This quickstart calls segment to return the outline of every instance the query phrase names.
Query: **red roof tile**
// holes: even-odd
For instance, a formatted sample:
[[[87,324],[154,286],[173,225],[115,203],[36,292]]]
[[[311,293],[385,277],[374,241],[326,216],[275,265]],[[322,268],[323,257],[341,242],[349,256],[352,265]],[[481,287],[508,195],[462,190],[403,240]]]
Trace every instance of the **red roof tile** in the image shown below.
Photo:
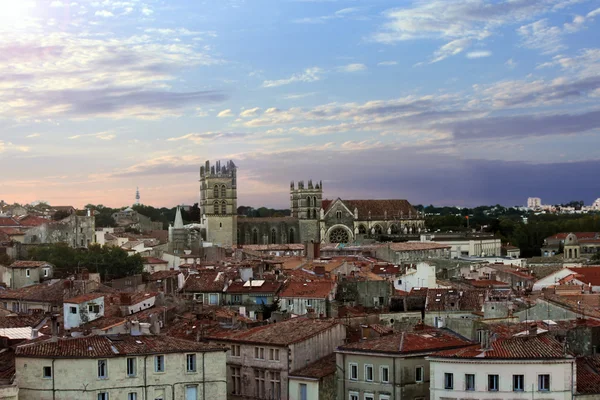
[[[149,281],[154,281],[161,280],[179,275],[183,271],[175,270],[166,270],[162,271],[158,271],[151,274],[148,278]]]
[[[79,296],[64,300],[64,303],[79,304],[91,301],[92,300],[97,299],[101,297],[104,297],[104,294],[96,293],[87,293],[89,294],[84,294]]]
[[[329,330],[341,324],[331,319],[312,319],[301,317],[289,319],[281,322],[261,326],[242,331],[229,331],[217,336],[208,335],[205,339],[216,341],[221,341],[245,343],[258,343],[263,344],[285,346],[306,340],[320,333]]]
[[[244,293],[248,294],[255,293],[271,294],[275,294],[281,289],[282,283],[278,281],[273,281],[265,280],[261,286],[244,286],[245,282],[234,282],[227,288],[226,293]]]
[[[168,264],[168,262],[164,260],[154,257],[144,257],[143,260],[144,264]]]
[[[547,333],[534,336],[516,336],[508,338],[502,338],[491,342],[490,349],[484,350],[481,349],[481,344],[474,345],[466,348],[438,352],[432,357],[457,358],[498,359],[560,359],[571,358],[565,352],[563,344],[553,336]]]
[[[51,266],[53,265],[45,261],[34,261],[22,260],[20,261],[16,261],[12,263],[9,267],[12,268],[34,268],[47,266]]]
[[[346,350],[379,353],[395,353],[399,354],[412,353],[430,353],[444,349],[463,347],[471,345],[471,342],[467,341],[448,331],[439,329],[430,328],[419,331],[409,332],[402,332],[341,346],[337,350],[342,351]]]
[[[387,211],[387,218],[399,217],[401,216],[406,218],[411,214],[413,218],[417,218],[417,211],[407,200],[401,199],[393,199],[389,200],[340,200],[353,214],[356,207],[359,219],[366,219],[370,215],[372,219],[380,218],[384,219]],[[332,200],[322,200],[322,207],[326,212],[333,202]]]
[[[26,344],[16,347],[16,357],[63,358],[109,358],[130,355],[139,355],[169,353],[217,351],[224,351],[224,349],[202,343],[188,341],[171,337],[159,336],[104,335],[73,338],[58,339],[55,343],[49,339],[31,344]]]
[[[593,355],[595,356],[578,357],[576,361],[577,380],[576,385],[578,394],[600,394],[600,355]]]
[[[189,275],[185,282],[183,290],[186,292],[222,292],[225,286],[225,277],[223,273],[212,270],[203,270],[196,274]]]
[[[283,290],[280,292],[279,297],[286,298],[300,298],[323,299],[327,298],[331,293],[335,286],[334,282],[328,281],[316,281],[314,282],[288,282]]]
[[[336,357],[335,353],[320,359],[313,363],[299,370],[293,371],[290,373],[290,377],[304,377],[308,378],[319,379],[335,374],[336,370]]]

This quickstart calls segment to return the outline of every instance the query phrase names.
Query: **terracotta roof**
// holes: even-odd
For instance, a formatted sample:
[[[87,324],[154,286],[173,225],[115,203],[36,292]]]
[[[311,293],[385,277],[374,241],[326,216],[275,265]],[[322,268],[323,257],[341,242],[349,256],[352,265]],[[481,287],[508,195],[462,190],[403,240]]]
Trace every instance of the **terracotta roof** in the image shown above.
[[[40,315],[26,314],[14,314],[3,317],[0,317],[0,329],[30,327],[34,327],[41,323],[44,317]]]
[[[28,286],[13,290],[8,290],[0,291],[0,299],[22,300],[29,301],[34,301],[48,303],[58,303],[62,304],[63,301],[64,291],[63,281],[59,281],[52,284],[46,283]]]
[[[578,357],[576,363],[577,378],[576,385],[578,394],[600,394],[600,355],[592,355],[594,356]]]
[[[162,271],[158,271],[151,274],[148,278],[149,281],[154,281],[161,280],[179,275],[183,271],[175,270],[166,270]]]
[[[144,257],[143,260],[144,264],[168,264],[168,262],[164,260],[154,257]]]
[[[402,217],[407,218],[411,213],[413,218],[417,218],[418,214],[416,209],[406,200],[402,199],[395,199],[390,200],[341,200],[344,205],[354,214],[355,207],[358,211],[359,220],[363,220],[367,219],[370,213],[371,219],[383,218],[386,212],[389,219],[402,216]],[[330,200],[322,200],[322,208],[326,211],[334,201]]]
[[[27,215],[20,218],[19,219],[19,223],[21,226],[32,227],[39,226],[45,223],[47,223],[51,222],[51,221],[45,218],[43,218],[31,215]]]
[[[187,292],[222,292],[225,286],[225,282],[224,273],[212,270],[204,270],[196,274],[189,275],[185,282],[183,290]]]
[[[15,373],[15,353],[14,349],[10,348],[0,349],[0,380],[11,380]]]
[[[466,281],[468,284],[477,288],[486,288],[501,287],[510,288],[510,284],[501,281],[495,280],[486,279],[483,279],[479,280],[468,280]]]
[[[0,226],[5,227],[17,227],[21,225],[15,218],[11,217],[0,217]]]
[[[245,293],[249,294],[254,293],[275,294],[281,289],[282,283],[278,281],[272,281],[266,280],[259,286],[244,286],[244,282],[234,282],[227,288],[226,293]]]
[[[252,343],[285,346],[306,340],[320,333],[333,328],[340,324],[334,320],[330,319],[312,319],[301,317],[289,319],[281,322],[261,326],[242,331],[229,331],[217,336],[207,335],[208,340],[246,343]]]
[[[331,355],[324,357],[305,367],[295,371],[293,371],[288,375],[291,377],[303,377],[308,378],[319,379],[335,374],[336,370],[336,357],[335,353],[331,354]]]
[[[418,331],[397,333],[342,346],[337,349],[340,351],[349,350],[378,353],[395,353],[399,354],[416,353],[429,353],[441,350],[468,346],[473,343],[459,337],[450,331],[439,329],[430,328]]]
[[[443,351],[434,354],[433,357],[456,358],[498,359],[560,359],[571,358],[571,356],[565,355],[563,344],[553,336],[547,333],[531,336],[516,336],[509,338],[502,338],[491,342],[489,350],[481,350],[481,344],[474,345],[467,348]]]
[[[104,297],[104,294],[98,293],[87,293],[89,294],[84,294],[79,296],[64,300],[64,303],[79,304],[91,301],[92,300],[97,299],[101,297]]]
[[[600,236],[600,233],[594,232],[572,232],[574,234],[577,238],[578,239],[592,239],[597,237]],[[564,240],[571,232],[566,232],[561,232],[563,233],[558,233],[552,236],[547,237],[545,240],[551,239],[560,240]]]
[[[334,282],[328,281],[315,281],[313,282],[288,282],[283,290],[280,292],[279,297],[284,298],[299,298],[322,299],[327,298],[333,290],[335,285]]]
[[[170,337],[160,336],[103,335],[74,338],[59,339],[54,343],[50,339],[31,344],[26,344],[16,347],[16,357],[59,358],[109,358],[130,355],[139,355],[188,352],[224,351],[224,349],[202,343],[189,341]]]
[[[577,274],[576,279],[586,284],[590,284],[593,286],[600,286],[600,266],[588,266],[586,267],[573,267],[568,269],[572,271]]]
[[[23,260],[21,261],[16,261],[12,263],[9,267],[12,268],[34,268],[47,266],[51,266],[53,265],[45,261],[29,261]]]

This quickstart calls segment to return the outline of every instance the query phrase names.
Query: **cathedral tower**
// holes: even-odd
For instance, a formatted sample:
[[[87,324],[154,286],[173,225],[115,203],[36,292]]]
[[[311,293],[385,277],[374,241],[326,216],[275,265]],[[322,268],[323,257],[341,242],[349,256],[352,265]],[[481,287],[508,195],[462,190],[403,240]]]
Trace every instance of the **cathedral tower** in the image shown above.
[[[307,185],[302,181],[297,182],[297,187],[292,180],[290,187],[290,202],[291,216],[299,219],[300,231],[300,239],[302,243],[313,241],[320,241],[319,236],[319,229],[320,211],[322,207],[322,182],[314,184],[310,179]]]
[[[206,161],[205,165],[200,167],[200,200],[199,204],[201,217],[201,224],[205,232],[206,241],[225,247],[237,245],[237,188],[236,167],[232,160],[223,165],[218,160],[215,165],[211,166],[209,161]]]

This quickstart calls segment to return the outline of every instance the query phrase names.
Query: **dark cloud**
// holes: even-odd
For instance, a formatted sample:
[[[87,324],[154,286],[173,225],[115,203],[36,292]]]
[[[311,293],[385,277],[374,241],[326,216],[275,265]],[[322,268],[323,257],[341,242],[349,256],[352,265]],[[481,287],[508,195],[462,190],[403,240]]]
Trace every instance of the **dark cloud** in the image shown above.
[[[600,76],[593,76],[564,83],[547,85],[535,90],[529,90],[526,86],[520,93],[518,89],[511,92],[511,95],[507,98],[498,101],[502,106],[511,107],[522,105],[529,105],[539,103],[552,102],[585,98],[591,93],[600,87]]]
[[[457,140],[505,138],[512,137],[517,138],[531,136],[561,135],[586,132],[593,129],[600,128],[600,109],[580,114],[527,115],[514,116],[481,118],[437,125],[438,128],[449,129]]]

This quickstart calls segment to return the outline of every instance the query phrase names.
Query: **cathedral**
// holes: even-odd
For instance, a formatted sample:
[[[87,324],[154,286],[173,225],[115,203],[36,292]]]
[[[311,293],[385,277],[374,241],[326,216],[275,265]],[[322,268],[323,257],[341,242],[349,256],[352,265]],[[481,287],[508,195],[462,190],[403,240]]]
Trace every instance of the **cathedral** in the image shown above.
[[[214,166],[207,160],[205,165],[200,167],[200,200],[199,204],[201,217],[200,226],[206,241],[225,247],[253,244],[279,244],[315,242],[328,243],[353,243],[368,240],[378,240],[383,236],[390,237],[419,233],[424,227],[424,219],[407,200],[343,200],[339,198],[332,200],[323,199],[323,182],[304,181],[292,182],[290,186],[290,205],[291,215],[287,217],[257,218],[237,216],[237,182],[236,165],[231,161],[223,164],[218,160]]]

